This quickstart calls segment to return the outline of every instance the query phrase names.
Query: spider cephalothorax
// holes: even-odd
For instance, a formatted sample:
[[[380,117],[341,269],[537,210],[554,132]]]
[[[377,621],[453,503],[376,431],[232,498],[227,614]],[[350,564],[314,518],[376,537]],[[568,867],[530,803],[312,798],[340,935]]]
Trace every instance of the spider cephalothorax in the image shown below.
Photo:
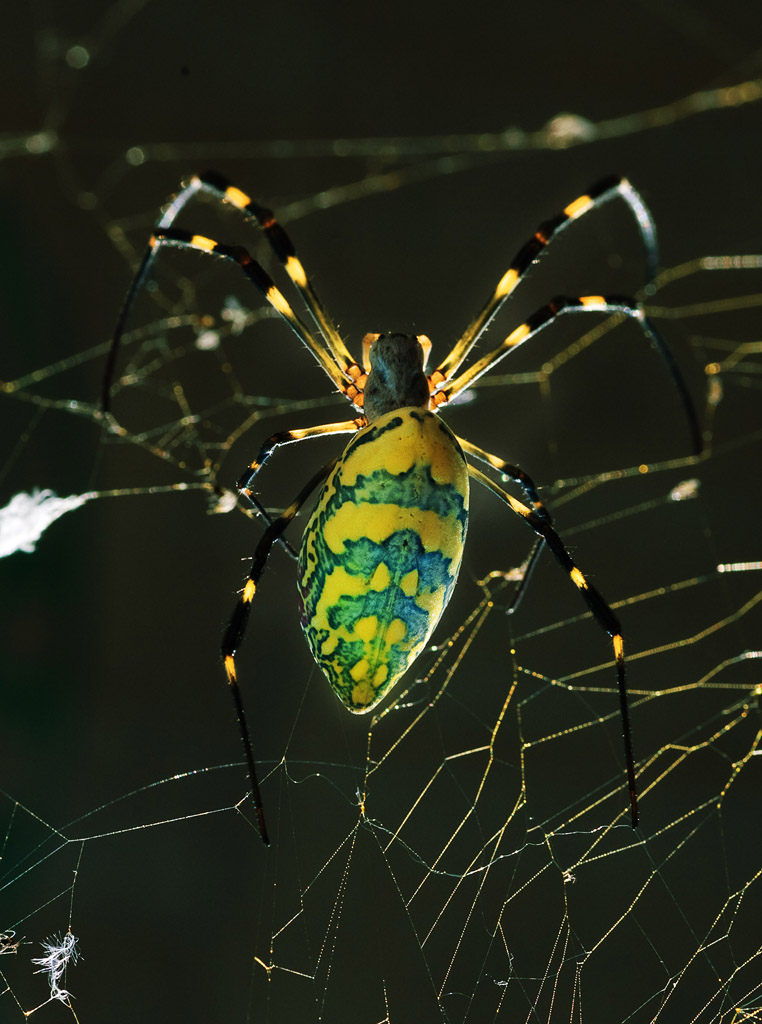
[[[363,392],[363,410],[368,421],[372,421],[388,412],[401,407],[410,406],[428,408],[430,396],[429,382],[424,372],[425,351],[417,337],[396,333],[392,334],[367,335],[364,343],[368,348],[370,368]]]

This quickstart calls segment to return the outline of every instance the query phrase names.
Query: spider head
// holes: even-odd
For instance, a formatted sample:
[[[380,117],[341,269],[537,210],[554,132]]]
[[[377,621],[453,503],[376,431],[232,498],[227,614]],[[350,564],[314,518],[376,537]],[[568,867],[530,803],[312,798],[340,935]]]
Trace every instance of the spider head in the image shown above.
[[[370,334],[365,336],[363,346],[368,377],[365,385],[363,410],[369,422],[395,409],[414,406],[428,409],[429,405],[430,390],[424,367],[431,344],[426,336],[413,336],[401,334]]]

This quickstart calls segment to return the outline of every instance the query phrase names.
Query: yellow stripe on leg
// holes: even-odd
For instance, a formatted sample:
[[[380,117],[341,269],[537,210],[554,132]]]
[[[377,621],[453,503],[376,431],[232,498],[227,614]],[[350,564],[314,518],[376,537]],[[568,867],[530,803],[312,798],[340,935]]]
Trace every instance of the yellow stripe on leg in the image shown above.
[[[289,256],[286,261],[285,268],[291,279],[298,287],[304,288],[307,284],[306,274],[300,261],[294,256]]]
[[[518,271],[514,268],[510,268],[504,275],[496,287],[494,295],[495,299],[501,299],[506,297],[514,289],[519,277]]]
[[[245,208],[252,202],[251,197],[235,186],[229,186],[225,191],[224,195],[225,199],[234,205],[239,208]]]
[[[513,511],[525,518],[533,514],[530,509],[517,499],[515,498],[507,492],[503,492],[505,497]]]
[[[274,285],[268,289],[266,296],[267,301],[282,315],[287,319],[292,321],[296,318],[292,309],[287,301],[280,291]]]
[[[518,327],[507,337],[503,343],[505,346],[518,344],[522,341],[531,333],[531,329],[528,323],[524,323]]]
[[[582,572],[575,566],[570,572],[570,576],[574,584],[580,589],[588,589],[588,584]]]
[[[585,194],[579,197],[566,207],[563,211],[564,214],[571,219],[575,218],[586,211],[592,203],[591,197]]]
[[[190,240],[190,245],[194,248],[209,252],[213,251],[216,248],[217,244],[214,240],[201,235],[193,235]]]
[[[227,655],[224,660],[224,665],[229,685],[236,683],[236,675],[233,655]]]

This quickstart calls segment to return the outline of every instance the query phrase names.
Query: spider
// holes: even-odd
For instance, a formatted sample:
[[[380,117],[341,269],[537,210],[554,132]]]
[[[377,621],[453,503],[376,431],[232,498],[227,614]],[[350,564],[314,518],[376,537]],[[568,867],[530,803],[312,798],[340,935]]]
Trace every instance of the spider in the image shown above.
[[[288,235],[271,212],[220,175],[210,172],[184,183],[159,220],[121,311],[104,374],[102,408],[108,414],[116,357],[128,315],[158,250],[165,246],[193,250],[236,263],[307,348],[357,414],[347,420],[280,432],[269,437],[236,483],[239,494],[267,523],[222,641],[222,659],[241,732],[260,836],[269,845],[253,753],[234,662],[270,552],[313,491],[322,487],[304,532],[298,557],[298,590],[301,624],[315,660],[341,702],[353,713],[369,712],[381,702],[427,644],[455,586],[463,552],[468,520],[469,477],[491,491],[538,535],[523,578],[525,583],[542,548],[547,546],[613,644],[632,826],[638,827],[638,804],[627,698],[622,627],[608,604],[571,558],[531,478],[523,470],[455,435],[438,416],[441,408],[460,395],[502,359],[564,314],[617,313],[635,321],[665,362],[680,395],[696,454],[702,449],[699,425],[687,388],[667,346],[634,298],[618,296],[555,297],[467,368],[461,368],[494,317],[550,243],[567,225],[617,196],[627,202],[644,241],[649,285],[659,268],[654,220],[639,194],[624,177],[610,177],[598,183],[541,226],[521,248],[461,337],[432,373],[424,373],[431,342],[425,335],[366,334],[361,365],[356,362],[316,293]],[[171,226],[183,207],[199,191],[236,208],[261,230],[304,303],[313,325],[306,324],[248,250]],[[278,447],[332,433],[353,435],[342,455],[320,468],[282,514],[272,519],[253,494],[258,472]],[[471,461],[479,461],[522,490],[524,502],[505,490]]]

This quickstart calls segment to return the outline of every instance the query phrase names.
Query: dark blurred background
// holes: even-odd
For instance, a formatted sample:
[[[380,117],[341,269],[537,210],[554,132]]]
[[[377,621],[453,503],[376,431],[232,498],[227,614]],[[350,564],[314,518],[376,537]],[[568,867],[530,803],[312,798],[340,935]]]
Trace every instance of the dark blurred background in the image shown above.
[[[128,284],[162,204],[188,174],[214,167],[282,215],[315,284],[355,353],[366,331],[426,332],[442,357],[537,225],[608,173],[626,174],[646,199],[658,226],[663,268],[706,256],[762,253],[760,84],[719,92],[759,76],[762,15],[749,3],[530,4],[230,4],[81,2],[24,5],[5,26],[0,164],[2,380],[24,382],[0,398],[3,500],[37,486],[65,494],[135,488],[136,495],[98,498],[51,527],[34,552],[4,560],[0,708],[1,927],[25,942],[1,961],[0,1021],[16,1022],[47,997],[29,962],[45,938],[72,927],[84,957],[68,978],[78,1020],[437,1021],[594,1019],[724,1021],[731,1007],[759,1005],[757,793],[752,756],[759,721],[753,661],[738,660],[759,641],[755,572],[717,576],[715,565],[759,558],[752,478],[759,468],[758,359],[737,346],[758,341],[759,269],[692,273],[665,287],[650,301],[693,396],[712,451],[691,465],[687,430],[667,374],[633,325],[621,325],[578,354],[568,348],[599,320],[571,317],[545,332],[496,372],[528,375],[525,382],[483,388],[446,418],[456,431],[532,473],[578,561],[612,603],[649,595],[619,607],[628,646],[636,755],[642,766],[642,832],[607,828],[627,806],[612,674],[606,638],[587,619],[549,630],[585,611],[571,587],[545,557],[517,616],[502,614],[509,594],[494,583],[495,607],[457,661],[483,594],[475,581],[523,562],[532,540],[493,498],[474,492],[472,528],[459,586],[436,639],[456,641],[450,659],[374,730],[370,754],[381,766],[367,778],[368,722],[344,714],[298,635],[292,563],[276,551],[239,665],[258,759],[274,847],[266,852],[248,818],[240,745],[217,655],[220,635],[261,529],[238,514],[210,515],[204,491],[148,494],[149,488],[211,480],[226,488],[272,431],[344,418],[347,405],[327,402],[331,385],[284,326],[262,322],[213,353],[197,352],[193,328],[160,331],[157,321],[174,312],[217,317],[228,296],[261,309],[237,271],[187,253],[162,254],[154,290],[138,298],[129,327],[149,329],[119,360],[139,374],[114,392],[114,410],[129,443],[105,435],[96,413],[106,351]],[[616,201],[566,231],[488,336],[496,340],[554,294],[635,293],[645,281],[642,243],[625,205]],[[342,443],[322,441],[280,453],[262,478],[262,500],[278,509]],[[181,224],[267,253],[233,213],[199,201]],[[233,446],[227,442],[248,412],[220,406],[237,380],[244,395],[276,400]],[[507,694],[512,693],[484,792],[476,796],[486,758],[465,753],[488,746]],[[180,444],[178,383],[190,412],[205,411]],[[698,498],[675,504],[664,499],[684,479],[700,480]],[[711,405],[705,366],[719,361],[725,397]],[[416,716],[455,668],[445,694],[421,723]],[[543,385],[536,372],[564,351],[571,354]],[[581,695],[547,683],[575,676]],[[365,784],[369,824],[355,825]],[[604,483],[603,473],[654,467]],[[146,373],[154,345],[161,372]],[[580,491],[556,482],[591,479]],[[48,1005],[39,1020],[68,1012]]]

